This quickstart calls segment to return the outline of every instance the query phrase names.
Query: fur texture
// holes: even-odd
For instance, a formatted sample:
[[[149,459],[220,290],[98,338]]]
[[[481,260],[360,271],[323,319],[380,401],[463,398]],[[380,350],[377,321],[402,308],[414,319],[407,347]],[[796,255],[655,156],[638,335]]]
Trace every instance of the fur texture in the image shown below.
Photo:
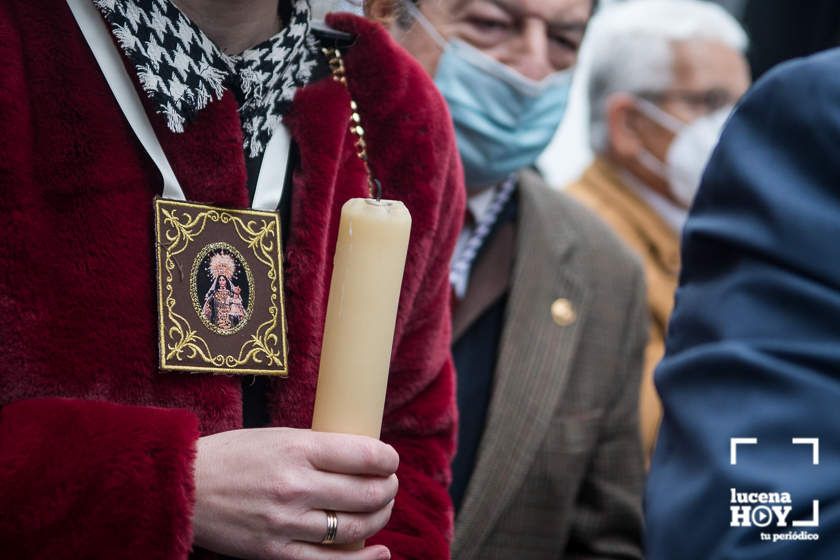
[[[239,378],[161,374],[156,368],[151,201],[160,191],[160,175],[136,142],[64,2],[11,0],[0,5],[0,124],[0,216],[0,312],[5,352],[0,371],[0,489],[0,549],[16,558],[186,558],[191,544],[192,464],[196,437],[241,426]],[[383,437],[401,452],[400,489],[391,524],[373,540],[387,544],[397,558],[448,558],[453,514],[446,490],[454,435],[453,371],[449,354],[448,261],[463,215],[463,187],[449,119],[444,103],[424,73],[378,26],[349,15],[329,18],[332,26],[359,34],[356,43],[345,55],[350,91],[360,107],[374,171],[384,185],[385,197],[403,200],[412,213],[413,227],[396,331]],[[326,78],[299,91],[286,121],[301,150],[301,165],[294,177],[290,233],[284,256],[291,377],[274,384],[268,398],[273,425],[309,427],[340,207],[347,198],[366,195],[365,171],[356,157],[348,127],[350,97],[341,84]],[[200,112],[184,134],[173,134],[147,104],[147,112],[189,199],[239,208],[247,205],[242,138],[235,101],[229,93]]]

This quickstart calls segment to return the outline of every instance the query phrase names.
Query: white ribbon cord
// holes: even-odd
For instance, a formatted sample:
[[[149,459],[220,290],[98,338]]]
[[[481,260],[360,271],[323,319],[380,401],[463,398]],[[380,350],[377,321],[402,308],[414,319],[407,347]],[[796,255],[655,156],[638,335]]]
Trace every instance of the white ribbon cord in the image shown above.
[[[122,61],[120,54],[104,21],[90,0],[67,0],[68,5],[104,76],[118,104],[139,141],[160,172],[163,180],[162,198],[176,200],[187,199],[156,135],[136,89]],[[263,210],[276,211],[283,191],[291,141],[289,131],[281,124],[274,132],[265,150],[254,197],[252,208]]]
[[[291,145],[291,137],[285,126],[281,124],[274,131],[264,151],[262,164],[258,176],[252,205],[252,209],[271,211],[277,210],[283,193]]]

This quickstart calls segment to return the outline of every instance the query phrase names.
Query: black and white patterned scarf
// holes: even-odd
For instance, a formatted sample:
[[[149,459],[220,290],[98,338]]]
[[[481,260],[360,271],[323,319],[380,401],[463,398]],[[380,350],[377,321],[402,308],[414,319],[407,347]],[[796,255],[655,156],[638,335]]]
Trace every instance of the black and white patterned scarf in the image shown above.
[[[316,41],[310,30],[310,8],[308,0],[292,0],[289,21],[284,22],[283,30],[264,42],[233,57],[223,52],[169,0],[93,0],[109,24],[118,43],[134,66],[143,89],[165,118],[169,129],[177,133],[183,132],[185,124],[212,101],[222,97],[226,89],[231,90],[239,100],[245,152],[252,159],[260,155],[291,104],[296,89],[308,83],[320,61]]]

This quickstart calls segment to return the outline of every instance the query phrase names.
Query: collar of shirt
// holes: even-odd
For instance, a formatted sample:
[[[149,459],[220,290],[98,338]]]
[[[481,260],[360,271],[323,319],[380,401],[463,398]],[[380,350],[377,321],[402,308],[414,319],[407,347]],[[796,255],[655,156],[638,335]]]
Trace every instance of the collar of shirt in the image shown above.
[[[658,214],[673,231],[679,234],[685,224],[688,212],[683,208],[677,205],[670,200],[646,186],[643,182],[627,171],[623,171],[620,175],[623,182],[638,196]]]
[[[468,198],[468,209],[474,219],[472,224],[466,223],[458,238],[450,266],[450,282],[455,296],[459,299],[463,299],[466,294],[471,270],[473,263],[485,241],[492,231],[499,217],[515,190],[517,175],[513,174],[500,184]]]
[[[134,66],[142,88],[166,120],[167,126],[172,132],[181,133],[197,112],[224,95],[225,90],[231,90],[238,98],[245,153],[250,158],[258,157],[290,106],[296,89],[308,83],[319,61],[316,39],[310,32],[310,8],[308,0],[292,0],[289,19],[280,32],[262,43],[234,57],[223,52],[169,0],[93,0],[111,27],[112,32],[124,53]]]
[[[475,223],[479,222],[492,202],[499,187],[484,189],[483,191],[468,198],[467,205],[470,212]]]
[[[457,240],[455,249],[453,255],[453,262],[458,255],[462,253],[464,247],[474,232],[476,225],[481,219],[491,204],[495,196],[498,187],[494,187],[485,190],[475,195],[469,196],[467,200],[467,207],[470,219],[466,220]]]

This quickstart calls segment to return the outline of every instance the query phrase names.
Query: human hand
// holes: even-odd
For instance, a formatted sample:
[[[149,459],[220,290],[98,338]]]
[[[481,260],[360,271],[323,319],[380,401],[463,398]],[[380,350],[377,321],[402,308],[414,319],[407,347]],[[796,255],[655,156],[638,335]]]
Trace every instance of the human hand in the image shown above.
[[[248,559],[313,559],[369,560],[390,558],[390,552],[383,546],[370,546],[357,551],[319,545],[326,535],[327,517],[325,510],[337,511],[338,525],[335,543],[358,543],[380,531],[390,518],[398,485],[395,473],[400,458],[392,447],[372,438],[285,428],[263,428],[230,431],[199,438],[195,468],[194,544],[221,553]]]

